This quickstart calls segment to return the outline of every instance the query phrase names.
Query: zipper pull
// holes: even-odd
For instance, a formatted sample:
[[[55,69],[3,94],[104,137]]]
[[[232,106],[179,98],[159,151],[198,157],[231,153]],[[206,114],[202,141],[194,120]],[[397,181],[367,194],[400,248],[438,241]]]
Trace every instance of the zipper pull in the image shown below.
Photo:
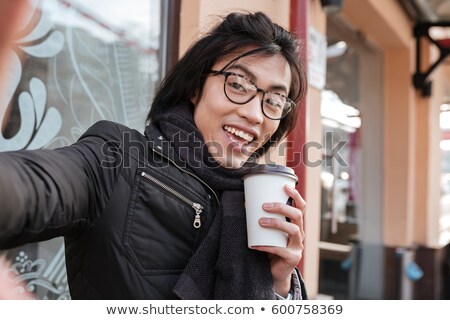
[[[201,204],[197,203],[194,203],[193,202],[192,207],[196,212],[196,216],[195,216],[193,224],[194,228],[198,228],[197,229],[201,227],[201,221],[200,214],[201,214],[203,210],[203,206]]]

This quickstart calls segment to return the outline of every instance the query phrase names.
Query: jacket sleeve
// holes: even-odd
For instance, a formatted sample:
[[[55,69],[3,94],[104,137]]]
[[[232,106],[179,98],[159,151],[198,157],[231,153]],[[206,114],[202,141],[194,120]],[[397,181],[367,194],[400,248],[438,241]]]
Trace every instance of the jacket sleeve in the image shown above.
[[[120,134],[116,125],[110,122],[102,121],[92,126],[76,143],[70,146],[53,150],[22,151],[0,153],[0,249],[6,249],[26,243],[44,240],[64,235],[81,227],[87,227],[94,223],[101,211],[102,206],[107,202],[112,192],[119,174],[121,154],[120,145]]]
[[[309,298],[308,297],[304,281],[301,275],[301,274],[297,268],[295,268],[292,274],[291,281],[291,288],[289,293],[287,297],[281,297],[280,295],[276,294],[276,299],[279,300],[306,300]]]
[[[309,298],[308,297],[304,281],[298,269],[296,268],[293,273],[291,283],[291,285],[293,293],[292,300],[306,300]]]

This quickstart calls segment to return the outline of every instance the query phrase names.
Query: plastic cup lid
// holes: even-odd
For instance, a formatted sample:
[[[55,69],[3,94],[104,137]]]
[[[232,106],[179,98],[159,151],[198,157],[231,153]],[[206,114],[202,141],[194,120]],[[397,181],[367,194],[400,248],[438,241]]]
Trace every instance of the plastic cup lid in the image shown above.
[[[272,165],[264,164],[260,164],[250,169],[248,173],[246,173],[243,177],[243,179],[251,175],[260,174],[275,174],[284,175],[289,177],[293,179],[297,182],[298,178],[295,174],[294,170],[291,168],[282,165],[270,164]]]

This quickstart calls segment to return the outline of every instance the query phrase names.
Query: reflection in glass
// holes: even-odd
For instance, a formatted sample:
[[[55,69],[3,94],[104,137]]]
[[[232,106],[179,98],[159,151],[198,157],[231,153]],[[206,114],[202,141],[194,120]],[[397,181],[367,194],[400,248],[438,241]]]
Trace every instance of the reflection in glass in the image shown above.
[[[442,166],[440,183],[441,193],[440,206],[441,204],[440,225],[440,243],[445,244],[449,243],[450,239],[450,105],[446,104],[441,105],[440,121],[440,125],[442,133],[442,138],[440,142],[440,146],[442,154]]]

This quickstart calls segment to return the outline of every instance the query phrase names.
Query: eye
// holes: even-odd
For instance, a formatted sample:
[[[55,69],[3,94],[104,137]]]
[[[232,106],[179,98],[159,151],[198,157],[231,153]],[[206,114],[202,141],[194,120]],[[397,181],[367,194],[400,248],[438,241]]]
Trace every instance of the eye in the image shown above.
[[[266,94],[266,96],[264,102],[264,103],[272,108],[277,109],[282,109],[285,103],[285,101],[280,95],[270,94]]]
[[[247,91],[245,87],[240,83],[237,81],[232,81],[230,78],[227,82],[227,85],[232,89],[235,91],[240,91],[238,92],[246,93]]]
[[[227,79],[226,81],[227,89],[233,93],[241,95],[247,95],[252,94],[257,90],[255,86],[248,80],[244,77],[239,75],[234,74],[230,74]]]

